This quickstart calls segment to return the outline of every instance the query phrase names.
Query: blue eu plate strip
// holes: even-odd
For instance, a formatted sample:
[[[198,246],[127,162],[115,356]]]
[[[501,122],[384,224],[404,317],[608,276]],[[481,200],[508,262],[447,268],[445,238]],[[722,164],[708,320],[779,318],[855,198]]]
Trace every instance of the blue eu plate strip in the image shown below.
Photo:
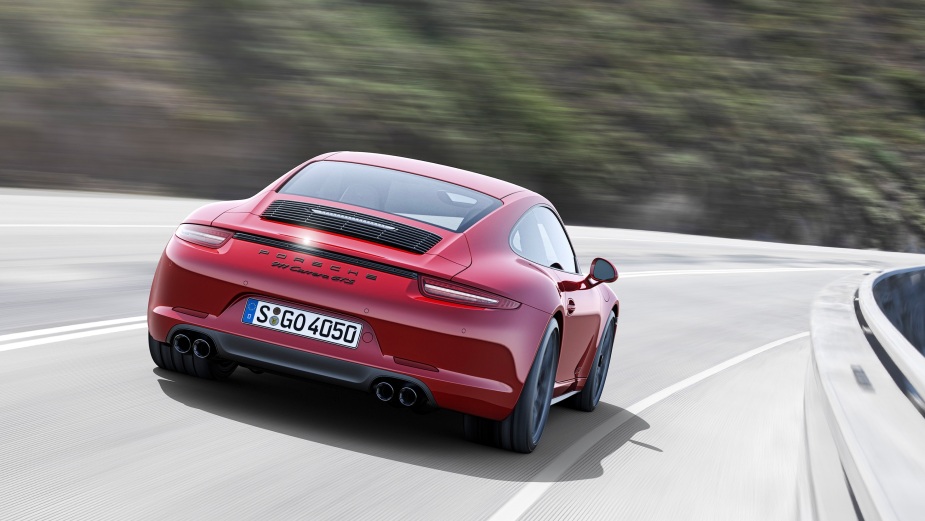
[[[256,311],[258,303],[257,299],[249,298],[246,303],[245,310],[242,320],[243,323],[252,324]]]

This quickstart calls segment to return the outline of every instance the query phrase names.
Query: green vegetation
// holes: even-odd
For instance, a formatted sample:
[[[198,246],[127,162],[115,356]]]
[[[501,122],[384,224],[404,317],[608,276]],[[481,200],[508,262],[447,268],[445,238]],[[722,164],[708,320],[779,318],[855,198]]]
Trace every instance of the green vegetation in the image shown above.
[[[5,0],[0,6],[0,183],[142,190],[219,197],[245,196],[306,158],[329,150],[363,150],[396,154],[458,166],[522,184],[548,195],[570,222],[846,246],[912,250],[925,248],[925,111],[925,1],[769,0],[398,0]]]

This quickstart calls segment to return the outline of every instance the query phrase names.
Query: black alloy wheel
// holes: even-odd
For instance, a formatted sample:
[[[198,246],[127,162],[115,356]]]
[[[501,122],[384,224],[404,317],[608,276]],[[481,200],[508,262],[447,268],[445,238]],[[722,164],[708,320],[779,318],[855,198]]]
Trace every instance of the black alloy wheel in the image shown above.
[[[611,361],[617,320],[615,315],[612,311],[609,316],[600,341],[595,354],[594,361],[583,390],[565,401],[568,406],[586,412],[593,411],[599,403],[605,384]]]
[[[469,440],[521,453],[531,453],[539,442],[548,421],[558,362],[560,344],[559,323],[553,318],[549,323],[545,331],[536,356],[520,396],[511,414],[503,420],[499,421],[469,415],[465,415],[465,434]]]

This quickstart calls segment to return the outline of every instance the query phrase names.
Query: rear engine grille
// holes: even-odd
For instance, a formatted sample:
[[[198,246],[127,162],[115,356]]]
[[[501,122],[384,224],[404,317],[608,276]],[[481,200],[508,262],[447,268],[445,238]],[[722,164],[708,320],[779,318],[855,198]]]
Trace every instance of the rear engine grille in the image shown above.
[[[264,219],[334,232],[418,253],[426,253],[443,239],[436,234],[396,222],[360,213],[327,206],[288,200],[276,200],[260,215]]]

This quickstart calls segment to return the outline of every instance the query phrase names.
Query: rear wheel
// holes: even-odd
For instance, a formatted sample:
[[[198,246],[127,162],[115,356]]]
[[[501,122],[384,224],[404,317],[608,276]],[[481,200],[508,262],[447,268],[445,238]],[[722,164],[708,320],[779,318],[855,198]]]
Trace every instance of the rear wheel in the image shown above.
[[[597,349],[592,367],[583,390],[565,401],[568,406],[583,411],[589,412],[594,410],[598,404],[603,391],[611,360],[617,320],[615,314],[611,312],[603,332],[601,340]]]
[[[511,414],[503,420],[497,421],[469,415],[465,416],[465,434],[469,440],[498,447],[516,452],[529,453],[535,449],[547,424],[554,387],[559,351],[559,329],[557,321],[553,318],[547,327],[520,397]]]
[[[194,356],[192,352],[180,353],[167,344],[156,341],[149,335],[149,350],[153,361],[159,368],[202,378],[216,380],[223,380],[229,377],[238,366],[237,362],[214,357],[205,359]]]

